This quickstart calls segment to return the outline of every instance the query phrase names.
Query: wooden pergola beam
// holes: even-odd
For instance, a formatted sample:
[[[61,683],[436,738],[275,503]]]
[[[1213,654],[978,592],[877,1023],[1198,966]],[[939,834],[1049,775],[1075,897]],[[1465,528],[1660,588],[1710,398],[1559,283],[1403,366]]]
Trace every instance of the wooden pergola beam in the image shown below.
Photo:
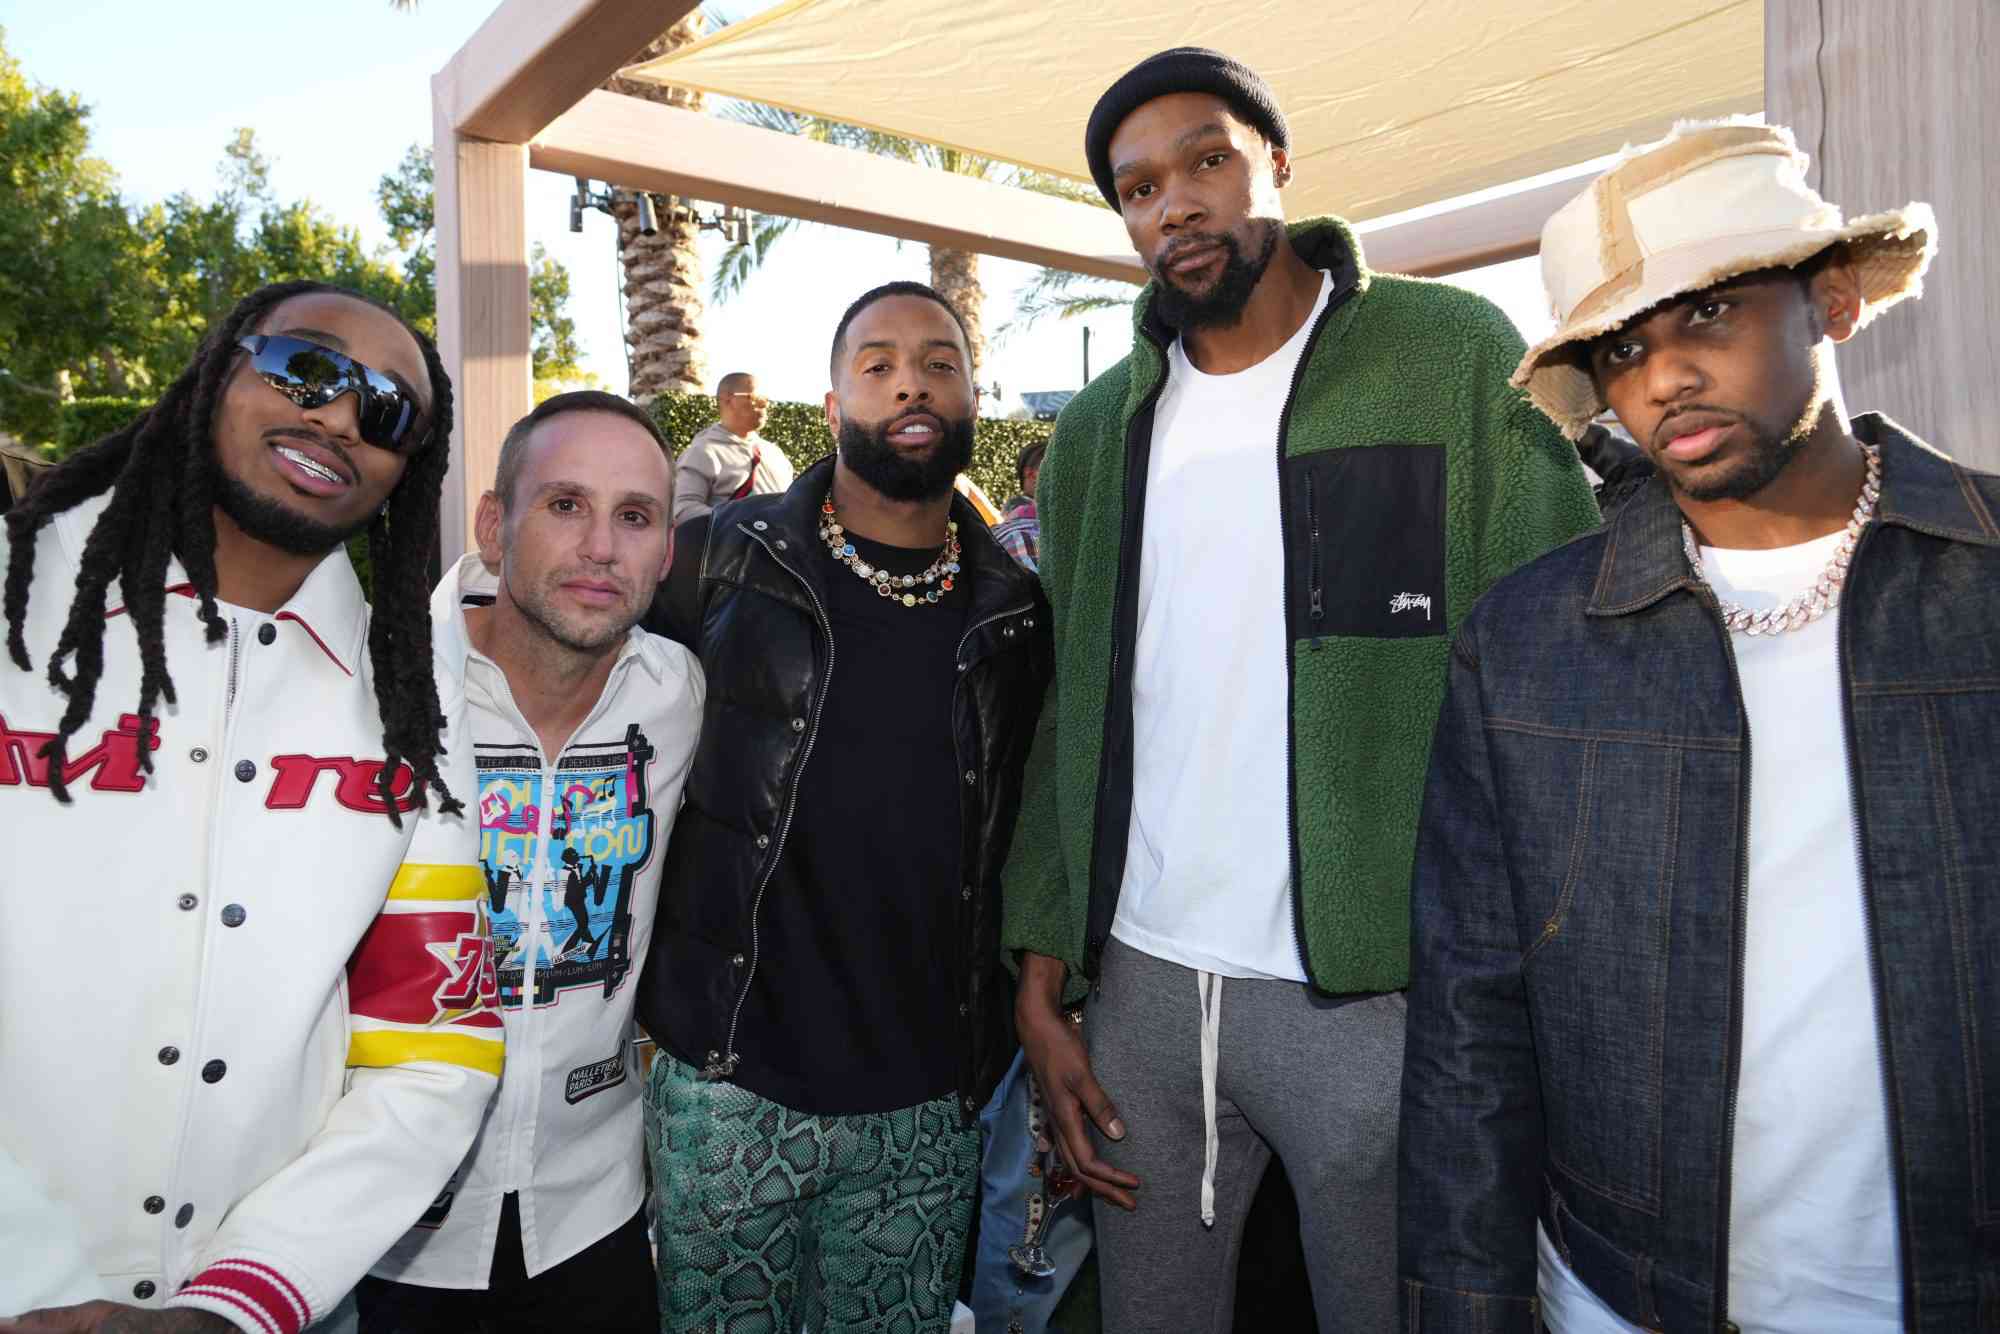
[[[531,167],[638,189],[727,204],[890,236],[1135,282],[1145,277],[1119,218],[1109,210],[598,90],[590,93],[534,137],[528,149]]]
[[[491,479],[503,433],[532,406],[529,281],[525,209],[526,142],[693,9],[698,0],[506,0],[432,80],[439,350],[456,388],[456,411],[441,514],[440,555],[448,562],[467,549],[478,499]]]
[[[699,0],[507,0],[484,22],[433,81],[434,97],[454,131],[463,136],[523,144],[592,90],[600,86],[647,45],[696,8]]]

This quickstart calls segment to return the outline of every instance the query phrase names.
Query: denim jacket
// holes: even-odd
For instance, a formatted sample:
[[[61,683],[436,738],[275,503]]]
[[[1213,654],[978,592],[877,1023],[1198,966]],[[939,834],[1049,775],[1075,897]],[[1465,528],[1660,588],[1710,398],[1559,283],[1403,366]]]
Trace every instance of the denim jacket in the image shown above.
[[[1537,1217],[1576,1274],[1627,1321],[1672,1333],[1726,1330],[1729,1194],[1740,1032],[1751,747],[1732,650],[1711,592],[1694,580],[1681,547],[1679,511],[1657,478],[1598,529],[1497,584],[1461,627],[1429,772],[1413,885],[1413,968],[1402,1114],[1401,1264],[1406,1331],[1533,1331]],[[1882,501],[1859,541],[1837,616],[1843,710],[1878,1013],[1906,1330],[2000,1330],[2000,521],[2000,478],[1965,470],[1872,414],[1854,419],[1854,434],[1882,448]]]

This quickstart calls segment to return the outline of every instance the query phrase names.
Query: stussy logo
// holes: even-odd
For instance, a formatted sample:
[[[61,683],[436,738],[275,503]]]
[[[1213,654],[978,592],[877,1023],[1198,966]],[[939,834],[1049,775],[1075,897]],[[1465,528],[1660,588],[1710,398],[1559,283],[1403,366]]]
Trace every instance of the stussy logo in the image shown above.
[[[1422,609],[1428,622],[1431,618],[1431,599],[1429,595],[1406,592],[1400,592],[1391,597],[1389,610],[1392,615],[1414,609]]]

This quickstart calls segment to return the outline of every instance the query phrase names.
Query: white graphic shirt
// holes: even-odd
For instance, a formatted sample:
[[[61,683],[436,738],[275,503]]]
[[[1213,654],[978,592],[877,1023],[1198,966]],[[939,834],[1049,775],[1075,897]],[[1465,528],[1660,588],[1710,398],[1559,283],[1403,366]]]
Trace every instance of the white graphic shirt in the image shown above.
[[[434,634],[441,655],[462,661],[479,784],[480,853],[510,1059],[500,1090],[470,1154],[431,1209],[373,1270],[381,1278],[431,1287],[482,1288],[488,1283],[504,1194],[517,1191],[526,1273],[537,1275],[599,1241],[638,1212],[643,1194],[640,1091],[630,1040],[637,979],[650,942],[664,854],[701,723],[705,678],[692,653],[634,626],[595,707],[552,763],[519,710],[499,667],[470,645],[463,606],[492,597],[498,580],[470,553],[446,576],[433,599]]]

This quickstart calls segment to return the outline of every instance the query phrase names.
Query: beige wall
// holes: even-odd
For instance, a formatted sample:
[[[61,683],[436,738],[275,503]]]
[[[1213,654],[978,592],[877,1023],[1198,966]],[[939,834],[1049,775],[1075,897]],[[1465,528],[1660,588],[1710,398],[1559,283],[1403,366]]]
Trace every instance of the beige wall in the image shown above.
[[[1841,351],[1839,365],[1850,411],[1880,410],[1971,466],[2000,471],[2000,163],[1992,152],[1993,131],[2000,122],[2000,0],[1765,0],[1766,118],[1790,126],[1814,161],[1814,184],[1850,217],[1927,200],[1939,215],[1940,248],[1921,298],[1890,311]]]

